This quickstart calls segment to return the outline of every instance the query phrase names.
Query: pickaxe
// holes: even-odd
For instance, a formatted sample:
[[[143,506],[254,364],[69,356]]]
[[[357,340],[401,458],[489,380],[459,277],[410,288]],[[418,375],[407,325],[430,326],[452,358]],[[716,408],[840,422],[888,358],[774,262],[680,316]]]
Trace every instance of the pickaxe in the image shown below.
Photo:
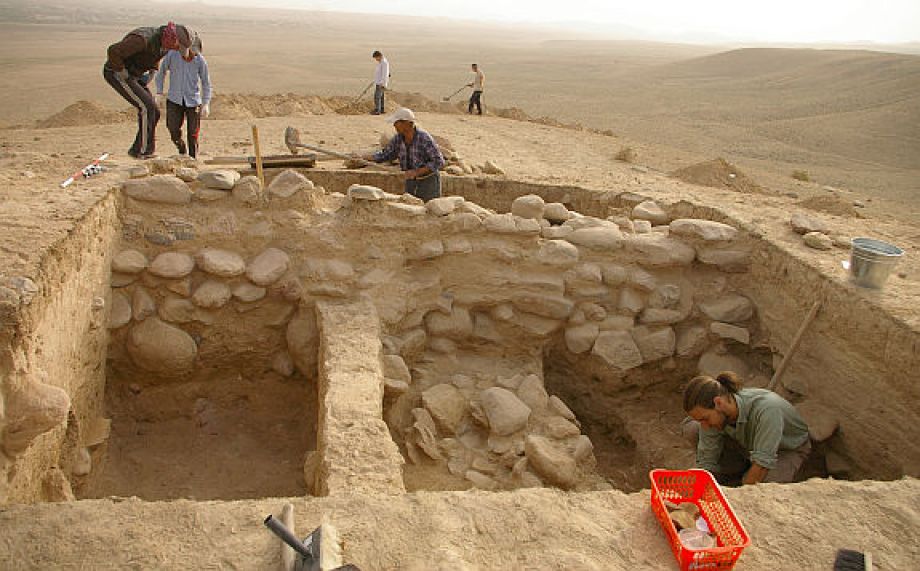
[[[303,148],[346,160],[358,162],[367,166],[378,168],[390,172],[401,172],[398,168],[381,164],[371,161],[349,154],[334,151],[301,143],[299,131],[296,128],[288,126],[285,132],[285,145],[292,154],[296,154],[299,148]]]

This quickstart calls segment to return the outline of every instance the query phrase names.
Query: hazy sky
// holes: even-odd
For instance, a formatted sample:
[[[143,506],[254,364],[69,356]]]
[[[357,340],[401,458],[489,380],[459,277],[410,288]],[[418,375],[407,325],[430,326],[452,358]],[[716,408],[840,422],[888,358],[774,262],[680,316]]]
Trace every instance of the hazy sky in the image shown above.
[[[623,32],[623,27],[668,39],[721,39],[776,42],[843,42],[858,41],[897,42],[920,41],[920,0],[634,0],[626,2],[610,0],[406,0],[388,3],[384,0],[203,0],[208,4],[266,6],[347,12],[400,14],[482,20],[571,25],[583,23],[594,32]]]

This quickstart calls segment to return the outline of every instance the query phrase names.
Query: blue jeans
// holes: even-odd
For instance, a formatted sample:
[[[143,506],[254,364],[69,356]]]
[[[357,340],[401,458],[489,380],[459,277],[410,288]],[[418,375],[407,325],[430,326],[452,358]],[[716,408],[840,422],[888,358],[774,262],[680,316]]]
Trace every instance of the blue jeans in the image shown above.
[[[405,181],[405,192],[423,200],[425,202],[441,196],[440,179],[438,171],[420,179],[409,179]]]
[[[375,85],[374,99],[375,107],[374,112],[380,114],[384,113],[384,100],[385,88],[380,85]]]

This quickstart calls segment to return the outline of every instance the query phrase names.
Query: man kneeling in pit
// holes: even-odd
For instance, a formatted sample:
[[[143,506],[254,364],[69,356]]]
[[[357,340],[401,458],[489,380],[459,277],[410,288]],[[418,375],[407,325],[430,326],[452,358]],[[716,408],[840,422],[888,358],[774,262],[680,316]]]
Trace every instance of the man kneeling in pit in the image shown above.
[[[808,426],[791,403],[768,389],[741,388],[740,378],[733,372],[722,372],[715,378],[704,375],[693,378],[683,391],[683,407],[688,416],[682,424],[682,432],[697,443],[696,467],[709,470],[722,485],[754,484],[764,482],[786,483],[795,481],[798,472],[811,450]]]

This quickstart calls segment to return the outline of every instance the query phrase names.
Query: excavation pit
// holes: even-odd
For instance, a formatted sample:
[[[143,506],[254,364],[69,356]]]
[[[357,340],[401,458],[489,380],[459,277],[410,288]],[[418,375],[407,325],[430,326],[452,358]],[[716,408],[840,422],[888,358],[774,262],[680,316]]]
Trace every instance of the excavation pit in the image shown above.
[[[265,497],[480,489],[498,492],[527,487],[556,487],[573,491],[647,489],[649,468],[689,468],[694,452],[679,433],[681,385],[694,374],[736,370],[753,386],[766,386],[809,306],[820,298],[824,309],[779,389],[802,410],[810,424],[820,428],[821,460],[811,474],[846,479],[893,479],[918,472],[920,449],[898,430],[876,419],[881,407],[912,422],[917,389],[891,374],[917,362],[915,333],[745,227],[713,209],[684,202],[656,206],[639,195],[485,179],[445,178],[445,198],[426,204],[398,194],[398,178],[365,172],[283,171],[263,191],[254,177],[231,181],[233,191],[186,184],[169,174],[132,180],[100,201],[65,244],[39,304],[28,305],[16,351],[25,356],[6,390],[6,414],[23,428],[5,433],[4,447],[17,469],[9,471],[6,500],[27,502],[132,495],[144,499],[232,500]],[[183,166],[167,160],[156,165],[167,174]]]

